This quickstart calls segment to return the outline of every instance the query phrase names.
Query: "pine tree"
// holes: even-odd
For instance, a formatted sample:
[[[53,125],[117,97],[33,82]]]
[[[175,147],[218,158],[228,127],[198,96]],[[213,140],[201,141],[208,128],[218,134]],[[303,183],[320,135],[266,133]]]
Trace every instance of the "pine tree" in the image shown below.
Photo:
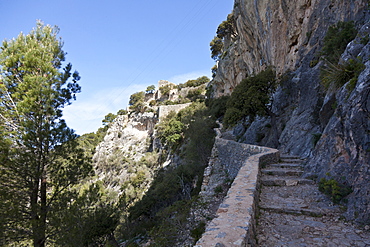
[[[18,242],[27,241],[35,246],[45,246],[47,240],[56,234],[53,224],[59,224],[58,215],[70,204],[75,193],[71,191],[71,187],[90,174],[92,169],[91,164],[84,158],[83,151],[79,149],[75,140],[77,136],[66,124],[62,117],[62,109],[75,99],[75,94],[80,92],[80,87],[77,82],[81,78],[77,72],[72,72],[71,64],[62,67],[66,54],[62,49],[63,43],[57,36],[60,29],[38,22],[36,27],[27,35],[21,34],[15,39],[3,42],[0,48],[0,195],[0,245],[4,245],[10,242]]]

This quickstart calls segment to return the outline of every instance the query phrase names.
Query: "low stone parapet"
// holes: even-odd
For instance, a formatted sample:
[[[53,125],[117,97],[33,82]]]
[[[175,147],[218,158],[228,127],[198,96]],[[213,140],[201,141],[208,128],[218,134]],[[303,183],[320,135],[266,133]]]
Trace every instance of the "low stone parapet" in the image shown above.
[[[205,232],[195,246],[198,247],[218,247],[241,246],[256,246],[255,236],[257,208],[259,192],[258,190],[259,186],[260,166],[267,164],[277,162],[279,158],[279,150],[268,148],[228,141],[232,145],[247,145],[249,149],[260,152],[247,157],[235,178],[223,202],[219,207],[216,216],[207,226]]]

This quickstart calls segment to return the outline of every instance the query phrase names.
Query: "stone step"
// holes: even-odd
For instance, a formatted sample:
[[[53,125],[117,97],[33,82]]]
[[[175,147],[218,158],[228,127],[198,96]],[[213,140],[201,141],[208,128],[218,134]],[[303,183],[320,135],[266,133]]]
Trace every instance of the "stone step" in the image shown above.
[[[312,185],[316,183],[313,180],[301,178],[297,177],[298,178],[292,178],[288,177],[286,178],[282,177],[268,176],[264,176],[261,180],[262,185],[267,186],[288,186],[307,185]]]
[[[324,215],[326,215],[326,212],[318,209],[309,208],[297,207],[282,207],[271,205],[260,205],[260,209],[271,212],[282,214],[304,215],[315,217],[321,217]]]
[[[301,210],[301,214],[310,214],[315,211],[320,210],[319,214],[325,214],[322,212],[335,211],[340,209],[338,205],[333,204],[327,196],[321,193],[318,189],[316,185],[312,184],[298,184],[294,186],[262,186],[260,196],[260,201],[259,205],[263,208],[271,208],[278,212],[279,210],[283,212],[282,208],[294,212],[298,214]],[[314,181],[310,181],[311,183]]]
[[[303,173],[303,171],[299,169],[295,169],[277,168],[266,168],[261,170],[262,174],[268,175],[279,176],[301,176]]]
[[[285,154],[281,154],[280,157],[282,159],[301,159],[301,157],[300,156]]]
[[[280,157],[281,164],[282,163],[301,163],[304,161],[300,158],[284,158]]]
[[[303,165],[299,163],[279,163],[275,164],[271,164],[266,167],[282,168],[303,168]]]

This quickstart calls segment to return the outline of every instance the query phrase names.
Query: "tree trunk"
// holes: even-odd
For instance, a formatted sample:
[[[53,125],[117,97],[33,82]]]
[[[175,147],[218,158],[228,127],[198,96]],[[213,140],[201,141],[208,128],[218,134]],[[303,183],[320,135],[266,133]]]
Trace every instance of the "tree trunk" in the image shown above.
[[[32,190],[31,203],[32,226],[33,238],[33,243],[34,247],[45,247],[46,233],[46,216],[47,212],[46,201],[46,180],[44,177],[41,182],[40,190],[39,192],[39,187],[38,183],[35,185],[33,191]],[[39,209],[38,201],[38,197],[40,191],[40,202],[41,204]]]
[[[108,237],[108,241],[110,245],[115,247],[119,247],[119,245],[116,239],[115,238],[113,233],[110,233]]]

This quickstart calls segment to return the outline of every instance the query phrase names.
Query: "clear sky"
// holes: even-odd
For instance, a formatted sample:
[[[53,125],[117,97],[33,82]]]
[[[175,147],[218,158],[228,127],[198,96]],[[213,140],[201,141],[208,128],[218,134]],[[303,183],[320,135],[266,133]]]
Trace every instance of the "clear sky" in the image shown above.
[[[232,10],[233,0],[87,0],[0,0],[0,24],[0,40],[9,39],[17,36],[20,32],[27,33],[36,25],[36,20],[42,20],[45,24],[56,25],[60,28],[60,36],[64,43],[64,51],[67,52],[66,63],[71,62],[74,69],[80,73],[81,79],[79,83],[82,87],[82,92],[73,103],[64,110],[64,116],[69,127],[75,129],[78,134],[82,134],[95,131],[102,126],[101,121],[107,113],[115,113],[121,109],[126,109],[129,97],[133,92],[144,91],[148,85],[157,85],[158,80],[168,80],[176,84],[205,75],[211,77],[211,68],[215,63],[210,57],[209,43],[213,39],[218,26]]]

